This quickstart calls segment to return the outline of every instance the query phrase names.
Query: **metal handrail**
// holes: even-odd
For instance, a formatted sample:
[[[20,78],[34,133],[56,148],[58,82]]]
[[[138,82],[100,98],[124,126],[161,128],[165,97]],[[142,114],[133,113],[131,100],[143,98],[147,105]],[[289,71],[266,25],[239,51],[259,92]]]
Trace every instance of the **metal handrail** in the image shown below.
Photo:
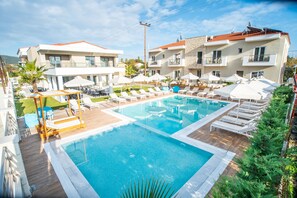
[[[269,62],[270,60],[270,54],[267,54],[263,55],[252,55],[248,56],[248,61],[251,62]]]
[[[181,59],[179,58],[175,58],[177,59],[169,59],[169,65],[180,65],[181,63]]]
[[[209,57],[205,57],[205,60],[206,64],[221,64],[222,62],[222,57],[217,58]]]
[[[92,67],[90,68],[97,67],[115,67],[114,62],[113,64],[109,64],[108,62],[107,66],[105,63],[100,62],[96,62],[93,64],[86,62],[66,62],[62,61],[60,62],[55,64],[48,62],[42,62],[41,65],[44,65],[49,68],[59,68],[72,67],[83,68],[87,68]]]
[[[15,117],[8,111],[6,117],[6,127],[5,136],[13,135],[18,134],[19,134],[17,121]]]

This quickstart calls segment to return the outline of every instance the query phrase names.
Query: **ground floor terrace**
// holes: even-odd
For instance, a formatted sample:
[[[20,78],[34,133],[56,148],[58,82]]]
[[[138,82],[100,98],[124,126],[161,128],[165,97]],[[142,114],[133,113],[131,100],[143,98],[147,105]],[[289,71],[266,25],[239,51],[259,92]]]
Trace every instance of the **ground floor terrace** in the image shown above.
[[[46,197],[67,197],[56,174],[51,163],[48,159],[41,141],[38,134],[33,130],[25,130],[24,120],[20,119],[19,122],[20,129],[23,135],[23,138],[20,144],[29,184],[34,186],[33,196],[37,197],[41,196]],[[209,130],[211,122],[209,122],[188,135],[189,137],[228,151],[234,152],[236,155],[223,173],[223,175],[234,175],[238,169],[234,159],[242,157],[244,151],[249,145],[249,140],[247,137],[222,130],[217,130],[210,133]],[[118,104],[109,102],[103,102],[100,109],[87,110],[81,114],[86,124],[86,128],[71,131],[62,133],[60,138],[62,139],[77,134],[84,133],[88,131],[114,123],[120,122],[120,119],[104,112],[102,110],[118,106]],[[55,112],[56,118],[65,117],[67,113],[63,110],[59,110]],[[58,137],[51,137],[49,141],[55,141]],[[222,116],[220,116],[215,119],[218,119]]]

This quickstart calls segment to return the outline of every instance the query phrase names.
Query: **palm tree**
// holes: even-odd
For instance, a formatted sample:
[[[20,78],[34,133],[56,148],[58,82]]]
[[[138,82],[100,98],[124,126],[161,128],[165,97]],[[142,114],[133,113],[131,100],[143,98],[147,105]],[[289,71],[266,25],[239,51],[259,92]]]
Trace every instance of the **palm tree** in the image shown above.
[[[42,80],[46,80],[43,76],[45,71],[47,71],[48,70],[44,67],[46,66],[37,66],[36,63],[36,58],[35,60],[31,62],[27,61],[25,65],[19,65],[18,67],[19,69],[18,74],[20,77],[20,83],[22,84],[27,83],[32,85],[34,94],[35,93],[38,92],[37,83]]]

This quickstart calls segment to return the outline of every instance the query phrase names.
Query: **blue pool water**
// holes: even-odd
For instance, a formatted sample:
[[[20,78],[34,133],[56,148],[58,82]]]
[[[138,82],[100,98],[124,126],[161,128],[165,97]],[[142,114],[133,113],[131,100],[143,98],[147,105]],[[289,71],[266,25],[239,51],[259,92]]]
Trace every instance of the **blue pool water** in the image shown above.
[[[229,103],[196,98],[179,96],[174,96],[158,100],[151,101],[122,108],[115,109],[114,111],[121,114],[137,120],[138,122],[167,133],[172,134],[188,126],[227,105]]]
[[[100,197],[105,198],[119,197],[124,188],[128,186],[133,182],[143,179],[156,178],[166,180],[177,191],[208,161],[212,154],[207,152],[183,143],[171,138],[160,135],[133,124],[130,124],[93,136],[88,137],[88,138],[65,144],[62,146],[72,160]]]

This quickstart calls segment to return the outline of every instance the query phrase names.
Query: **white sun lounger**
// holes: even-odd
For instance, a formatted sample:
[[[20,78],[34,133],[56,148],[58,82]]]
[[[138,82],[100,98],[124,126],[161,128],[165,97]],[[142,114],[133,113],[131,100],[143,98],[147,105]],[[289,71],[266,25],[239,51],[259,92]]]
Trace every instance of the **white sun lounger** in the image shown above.
[[[205,88],[202,92],[198,92],[197,96],[204,97],[208,94],[210,89],[209,88]]]
[[[74,112],[75,113],[79,111],[78,103],[77,100],[73,99],[72,99],[68,102],[70,103],[70,107]],[[85,111],[86,109],[84,106],[80,105],[80,107],[81,111]]]
[[[131,90],[130,92],[132,96],[136,97],[140,99],[145,99],[147,96],[143,94],[138,94],[135,90]]]
[[[133,101],[134,99],[136,102],[137,98],[138,97],[128,95],[126,92],[121,92],[121,98],[123,98],[127,100]]]
[[[258,110],[262,110],[262,111],[266,109],[266,106],[261,106],[251,105],[245,104],[241,104],[240,107],[247,109]]]
[[[154,94],[144,91],[146,90],[141,89],[138,91],[142,94],[148,96],[146,97],[150,97],[154,96]]]
[[[248,137],[252,137],[252,132],[256,130],[256,122],[252,122],[246,125],[242,126],[241,126],[234,124],[229,123],[220,121],[216,121],[212,123],[210,127],[210,131],[212,131],[217,128],[221,129],[235,133],[247,136]]]
[[[247,119],[253,119],[259,116],[261,114],[259,113],[251,114],[249,113],[239,112],[235,110],[233,110],[229,112],[228,115],[230,116],[242,118]]]
[[[88,97],[84,97],[86,98],[82,98],[82,99],[84,106],[85,106],[91,109],[94,108],[99,108],[100,106],[98,103],[92,102],[90,98]]]
[[[209,92],[206,96],[206,97],[210,98],[214,98],[217,94],[214,93],[214,91]]]
[[[188,91],[190,90],[190,86],[185,87],[183,90],[179,90],[178,93],[183,94],[184,94]]]
[[[162,94],[164,93],[155,91],[151,88],[148,88],[148,91],[153,94],[157,96],[162,95],[164,95]]]
[[[239,106],[241,107],[237,107],[233,110],[245,113],[253,114],[257,113],[261,113],[261,111],[259,110],[255,110],[246,108]]]
[[[154,87],[154,89],[158,92],[160,92],[164,94],[169,94],[171,92],[169,91],[163,91],[158,87]]]
[[[244,101],[242,104],[248,105],[261,106],[265,106],[269,103],[267,102],[263,103],[253,102]]]
[[[193,89],[186,92],[186,94],[192,95],[196,93],[198,93],[199,89],[198,87],[194,87]]]
[[[111,93],[110,95],[110,99],[111,101],[120,103],[123,102],[127,102],[127,100],[123,98],[118,97],[115,93]]]
[[[257,119],[254,119],[248,120],[234,117],[230,116],[224,116],[219,120],[221,121],[235,124],[240,125],[245,125],[255,121]]]

